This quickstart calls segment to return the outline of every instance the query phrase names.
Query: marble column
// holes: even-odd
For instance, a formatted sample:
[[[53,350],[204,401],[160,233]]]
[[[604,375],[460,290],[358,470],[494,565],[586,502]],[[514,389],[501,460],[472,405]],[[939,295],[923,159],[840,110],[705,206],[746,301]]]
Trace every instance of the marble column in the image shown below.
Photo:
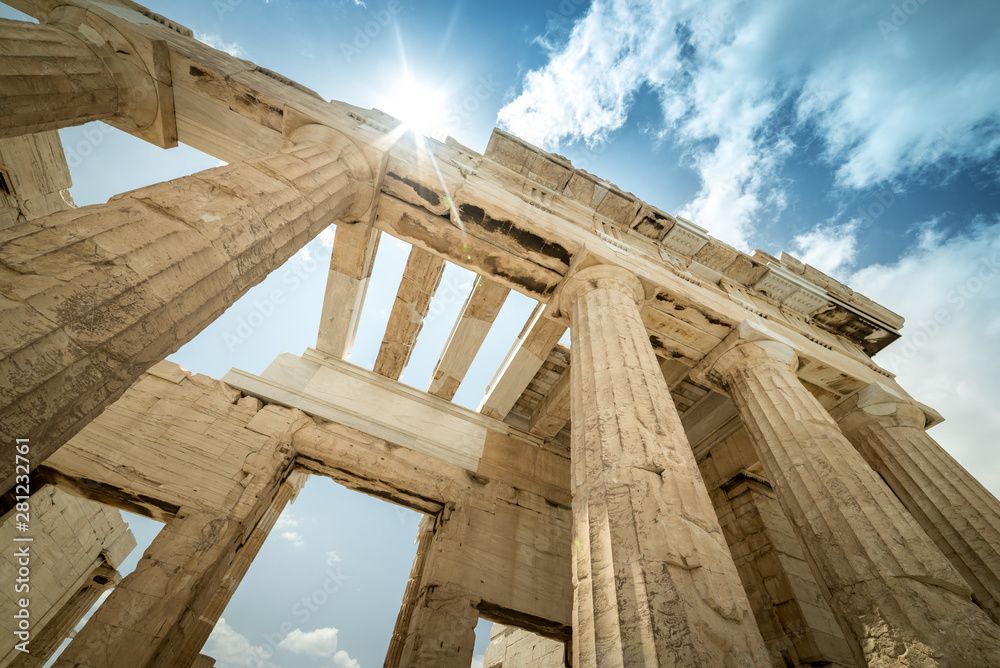
[[[9,137],[72,126],[95,120],[109,119],[117,114],[121,103],[118,84],[100,57],[83,41],[70,33],[50,26],[20,21],[0,19],[0,137]]]
[[[298,485],[295,473],[277,485],[243,518],[229,512],[183,509],[160,531],[132,573],[125,577],[54,664],[54,668],[183,668],[197,662],[201,648],[285,505],[295,495]],[[284,470],[288,464],[276,461],[277,470]]]
[[[1000,624],[1000,502],[932,438],[926,432],[927,414],[923,408],[905,399],[895,390],[880,383],[873,383],[833,411],[842,430],[868,463],[882,478],[971,587],[974,599],[995,621]]]
[[[860,642],[869,666],[975,666],[1000,665],[1000,629],[971,601],[969,588],[936,546],[845,437],[832,417],[796,376],[797,356],[790,343],[747,321],[705,363],[714,362],[708,375],[729,392],[785,513],[792,522],[830,594],[830,605]]]
[[[434,528],[431,532],[423,562],[418,592],[408,613],[410,618],[396,665],[408,668],[468,668],[472,661],[475,642],[475,629],[479,619],[478,605],[481,599],[462,585],[454,582],[454,553],[461,550],[469,518],[468,509],[463,505],[448,503],[434,520]]]
[[[598,266],[585,269],[570,279],[560,298],[560,308],[571,315],[572,349],[572,478],[574,529],[574,564],[573,665],[579,668],[659,666],[764,666],[770,662],[710,500],[642,322],[637,304],[643,297],[642,285],[632,273],[614,266]]]
[[[33,439],[33,469],[124,392],[144,371],[189,341],[245,293],[332,223],[345,219],[351,221],[368,209],[375,193],[371,175],[357,149],[347,144],[335,151],[322,142],[322,132],[303,133],[304,140],[274,154],[216,168],[117,196],[107,203],[63,211],[0,230],[0,309],[8,326],[0,329],[0,377],[11,381],[0,389],[0,434]],[[0,465],[1,493],[12,486],[13,459]]]
[[[401,668],[400,662],[414,608],[419,596],[422,577],[427,555],[433,535],[434,518],[430,516],[424,516],[420,522],[416,543],[417,549],[409,578],[404,593],[402,604],[397,619],[384,664],[384,668]]]

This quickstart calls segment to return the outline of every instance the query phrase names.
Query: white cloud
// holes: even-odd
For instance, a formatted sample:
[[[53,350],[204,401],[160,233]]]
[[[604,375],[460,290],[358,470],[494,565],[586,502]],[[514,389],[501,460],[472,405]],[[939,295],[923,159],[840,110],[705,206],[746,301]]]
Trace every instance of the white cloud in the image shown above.
[[[302,548],[305,544],[303,537],[299,532],[295,530],[300,524],[300,520],[292,516],[290,512],[286,509],[278,518],[275,522],[273,529],[281,538],[290,542],[297,548]]]
[[[235,57],[240,58],[244,58],[248,55],[238,42],[227,42],[220,36],[216,34],[195,32],[194,38],[215,49],[226,52]]]
[[[298,654],[305,654],[309,656],[322,657],[332,656],[336,652],[338,641],[338,629],[331,627],[306,632],[296,629],[292,631],[280,642],[278,646]]]
[[[545,66],[525,75],[522,92],[498,113],[499,123],[529,141],[554,150],[561,141],[599,142],[625,123],[632,99],[645,86],[661,96],[662,139],[677,143],[701,179],[701,189],[681,211],[719,237],[743,248],[764,207],[782,208],[785,194],[775,175],[795,148],[797,133],[818,134],[822,152],[842,186],[856,189],[919,172],[930,165],[956,165],[966,160],[986,161],[1000,150],[1000,70],[992,64],[1000,61],[1000,25],[992,5],[982,4],[959,11],[946,3],[909,0],[914,11],[888,35],[878,21],[892,20],[893,4],[860,3],[845,11],[841,3],[803,3],[796,0],[753,2],[746,0],[595,0]]]
[[[248,639],[226,623],[225,618],[220,618],[201,652],[216,659],[216,668],[278,668],[269,661],[271,654],[270,650],[264,647],[253,645]]]
[[[299,532],[295,531],[285,531],[280,534],[280,537],[292,543],[295,547],[299,548],[303,547],[305,543],[302,536]]]
[[[860,221],[856,219],[845,225],[818,225],[810,232],[797,236],[793,239],[796,249],[795,256],[800,260],[833,277],[844,279],[843,273],[854,263],[857,252],[857,233]]]
[[[357,660],[352,658],[344,650],[338,650],[334,655],[333,659],[335,668],[360,668],[360,664]]]
[[[928,432],[994,494],[1000,496],[1000,452],[993,445],[1000,430],[1000,412],[996,411],[997,397],[996,380],[1000,375],[1000,309],[1000,218],[974,225],[968,234],[949,237],[934,229],[924,229],[919,246],[894,264],[870,266],[856,273],[848,282],[853,288],[906,317],[902,338],[877,356],[875,361],[896,374],[898,382],[915,398],[939,411],[947,421]]]
[[[485,655],[474,655],[470,668],[484,668]]]
[[[314,657],[332,659],[334,668],[361,668],[358,661],[350,657],[346,651],[337,649],[338,645],[338,628],[328,627],[306,632],[296,629],[292,631],[278,644],[279,648],[298,654]]]

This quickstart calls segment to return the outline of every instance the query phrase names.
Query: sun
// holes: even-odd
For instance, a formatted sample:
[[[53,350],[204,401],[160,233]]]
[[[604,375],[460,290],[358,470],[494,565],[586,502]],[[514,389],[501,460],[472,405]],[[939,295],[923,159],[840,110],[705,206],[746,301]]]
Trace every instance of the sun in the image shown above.
[[[430,86],[406,74],[399,79],[387,101],[385,111],[402,121],[406,129],[411,129],[421,136],[430,137],[443,141],[449,132],[448,111],[446,106],[447,94],[443,88]]]

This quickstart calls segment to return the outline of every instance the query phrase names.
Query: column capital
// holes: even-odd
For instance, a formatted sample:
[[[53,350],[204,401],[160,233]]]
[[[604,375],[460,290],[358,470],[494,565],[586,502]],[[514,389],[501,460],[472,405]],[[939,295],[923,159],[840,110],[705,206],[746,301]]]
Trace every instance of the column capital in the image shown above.
[[[723,389],[728,385],[730,375],[745,365],[777,364],[789,367],[794,371],[797,367],[798,359],[798,350],[791,341],[767,328],[764,324],[745,319],[691,370],[690,377],[696,383],[709,385]]]
[[[559,298],[559,310],[569,314],[580,296],[598,288],[610,288],[626,293],[637,303],[641,302],[645,297],[645,292],[641,282],[635,274],[628,270],[616,265],[602,264],[584,268],[565,280]]]
[[[283,131],[283,149],[289,149],[299,145],[310,144],[327,149],[337,155],[338,161],[344,168],[352,179],[359,183],[371,186],[370,197],[360,197],[342,219],[345,222],[365,221],[373,218],[376,194],[376,182],[375,173],[363,150],[341,131],[326,125],[306,121],[302,118],[297,118],[294,110],[288,110],[285,115],[294,117]]]
[[[117,113],[106,121],[115,127],[163,148],[172,148],[178,145],[170,63],[170,51],[165,41],[149,41],[125,34],[129,31],[121,24],[114,23],[84,8],[63,4],[46,15],[45,24],[70,34],[88,47],[102,62],[118,86],[119,106]]]
[[[890,426],[904,426],[924,430],[943,421],[943,417],[931,408],[904,396],[902,392],[880,382],[873,382],[842,402],[830,412],[847,436],[853,437],[858,429],[875,422]]]

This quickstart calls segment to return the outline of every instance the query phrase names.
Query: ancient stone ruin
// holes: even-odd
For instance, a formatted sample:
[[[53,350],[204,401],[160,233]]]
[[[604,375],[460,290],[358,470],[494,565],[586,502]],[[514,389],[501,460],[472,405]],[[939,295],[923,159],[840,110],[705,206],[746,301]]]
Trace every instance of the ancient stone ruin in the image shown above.
[[[1000,666],[1000,504],[924,431],[942,418],[912,398],[870,357],[898,338],[902,318],[789,255],[745,254],[573,165],[497,129],[483,156],[455,142],[418,141],[386,114],[324,99],[302,85],[198,42],[189,30],[128,0],[5,0],[41,23],[0,21],[0,427],[3,438],[3,563],[2,666],[40,666],[103,591],[114,590],[56,662],[59,668],[211,667],[201,648],[282,509],[309,475],[328,476],[343,485],[426,514],[385,667],[468,668],[478,618],[496,621],[486,667],[625,666]],[[278,357],[260,377],[236,370],[216,381],[163,360],[331,224],[337,228],[316,348]],[[56,130],[95,119],[166,149],[182,142],[229,164],[77,209],[68,196],[69,172]],[[373,373],[347,362],[381,232],[413,245]],[[446,261],[479,275],[425,393],[399,383]],[[539,302],[476,412],[450,402],[511,289]],[[17,513],[26,502],[32,511],[31,655],[14,649],[20,622]],[[115,508],[166,522],[137,569],[122,579],[116,568],[135,542]]]

